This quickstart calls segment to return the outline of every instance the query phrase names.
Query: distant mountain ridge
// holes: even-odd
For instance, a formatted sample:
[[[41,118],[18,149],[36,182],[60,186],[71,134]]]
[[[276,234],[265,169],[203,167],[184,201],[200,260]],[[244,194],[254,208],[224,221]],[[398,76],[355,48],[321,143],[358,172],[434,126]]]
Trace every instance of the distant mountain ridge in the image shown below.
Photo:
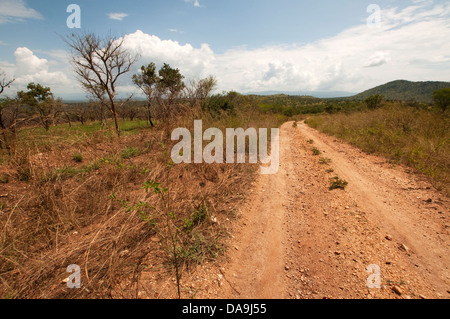
[[[300,96],[320,98],[331,98],[348,97],[357,94],[354,92],[332,91],[264,91],[260,92],[256,92],[244,93],[247,95],[271,96],[277,95]]]
[[[415,82],[404,80],[396,80],[365,91],[349,98],[354,99],[363,100],[372,95],[381,94],[388,100],[404,100],[421,102],[426,103],[432,103],[432,95],[435,90],[446,88],[450,88],[450,82],[435,81]]]
[[[323,98],[327,99],[332,98],[345,98],[355,100],[363,100],[372,95],[381,94],[388,100],[399,100],[414,101],[426,103],[432,103],[432,95],[435,90],[446,88],[450,88],[450,82],[436,81],[426,81],[416,82],[405,80],[396,80],[370,89],[358,94],[348,92],[332,91],[327,92],[323,91],[267,91],[246,93],[246,95],[273,96],[277,95],[300,96],[308,96],[318,98]]]

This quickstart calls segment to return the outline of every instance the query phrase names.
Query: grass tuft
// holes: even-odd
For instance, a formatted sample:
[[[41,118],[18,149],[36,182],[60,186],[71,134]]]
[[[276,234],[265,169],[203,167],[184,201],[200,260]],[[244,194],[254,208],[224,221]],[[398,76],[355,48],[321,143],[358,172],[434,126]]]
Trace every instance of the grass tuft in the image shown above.
[[[321,154],[321,152],[318,148],[314,147],[312,149],[313,155],[317,156]]]
[[[348,182],[339,178],[340,177],[334,176],[330,181],[330,185],[329,189],[332,190],[336,189],[340,189],[344,190],[348,184]]]
[[[436,188],[444,190],[450,195],[450,118],[447,113],[443,113],[432,109],[415,108],[391,102],[378,109],[353,112],[348,114],[344,113],[328,114],[311,117],[306,120],[307,124],[316,129],[344,140],[358,147],[367,153],[371,153],[383,156],[394,163],[407,165],[428,176]]]

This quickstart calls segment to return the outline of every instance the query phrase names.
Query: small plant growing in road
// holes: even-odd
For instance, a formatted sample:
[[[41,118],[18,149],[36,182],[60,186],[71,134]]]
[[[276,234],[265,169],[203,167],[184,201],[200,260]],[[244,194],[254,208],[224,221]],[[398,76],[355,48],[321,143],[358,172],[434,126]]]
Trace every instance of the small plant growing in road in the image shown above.
[[[334,171],[334,169],[330,168],[325,171],[328,173],[333,173]]]
[[[312,149],[313,155],[317,156],[321,154],[321,151],[315,147]]]
[[[306,143],[312,144],[315,142],[311,139],[310,139],[306,141],[308,142]]]
[[[338,189],[345,189],[348,184],[348,182],[339,178],[337,175],[330,180],[330,185],[329,189],[331,190]]]
[[[83,161],[83,157],[81,153],[77,153],[73,155],[73,159],[75,162],[79,162],[78,163]]]
[[[294,128],[298,126],[296,121],[294,121],[292,126],[294,127]]]
[[[325,158],[323,157],[319,159],[319,164],[324,165],[328,164],[332,161],[331,160],[330,158]]]

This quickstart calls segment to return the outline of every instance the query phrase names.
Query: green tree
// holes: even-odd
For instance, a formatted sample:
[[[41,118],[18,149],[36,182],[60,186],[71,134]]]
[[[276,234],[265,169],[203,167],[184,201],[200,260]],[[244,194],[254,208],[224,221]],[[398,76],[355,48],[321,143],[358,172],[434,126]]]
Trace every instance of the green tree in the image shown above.
[[[21,91],[17,93],[20,103],[28,105],[35,111],[36,111],[39,117],[41,123],[48,132],[50,126],[54,121],[56,115],[58,111],[58,107],[62,106],[62,101],[59,99],[55,99],[50,87],[45,87],[39,84],[34,84],[36,83],[32,82],[27,85],[28,92]]]
[[[377,95],[373,95],[365,99],[365,101],[364,101],[366,105],[369,109],[375,109],[381,107],[383,102],[384,96],[380,94],[375,94]]]
[[[445,89],[440,89],[433,92],[433,99],[435,104],[439,107],[445,112],[447,108],[450,104],[450,88],[443,88]]]
[[[218,116],[223,112],[227,112],[231,113],[234,111],[235,107],[235,100],[232,92],[231,92],[226,95],[218,94],[216,94],[211,96],[207,104],[206,103],[203,107],[204,110],[209,112],[210,114],[214,116]]]
[[[139,74],[134,74],[132,78],[133,82],[145,95],[147,99],[147,119],[150,124],[153,128],[154,124],[152,118],[152,113],[151,109],[155,98],[155,94],[157,89],[158,80],[159,80],[155,64],[152,62],[146,66],[142,66]]]
[[[173,97],[177,97],[180,93],[185,87],[183,80],[184,76],[180,73],[179,69],[175,69],[171,67],[168,64],[164,63],[163,67],[158,71],[159,75],[158,88],[162,94],[163,94],[168,98]]]
[[[164,63],[163,67],[157,72],[159,76],[156,87],[157,87],[157,98],[163,120],[166,121],[167,126],[171,117],[173,117],[176,113],[180,111],[180,104],[178,103],[180,100],[182,92],[185,87],[185,85],[183,81],[184,77],[180,72],[179,69],[175,69]]]

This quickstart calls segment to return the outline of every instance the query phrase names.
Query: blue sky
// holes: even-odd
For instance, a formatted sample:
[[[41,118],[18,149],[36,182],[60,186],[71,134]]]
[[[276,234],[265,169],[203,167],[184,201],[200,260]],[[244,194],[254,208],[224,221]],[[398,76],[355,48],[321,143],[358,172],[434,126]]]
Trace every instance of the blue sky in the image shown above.
[[[215,52],[220,53],[228,49],[246,45],[251,48],[274,44],[307,43],[324,37],[333,36],[336,32],[356,24],[367,17],[366,9],[370,1],[355,0],[337,1],[309,1],[287,0],[282,1],[264,0],[199,0],[200,7],[194,6],[194,1],[176,0],[131,0],[125,1],[75,0],[64,1],[56,0],[28,0],[25,4],[42,15],[42,19],[29,19],[25,21],[0,25],[1,29],[8,32],[2,32],[2,41],[10,44],[9,55],[13,54],[15,47],[26,45],[44,50],[50,48],[55,49],[64,47],[56,34],[64,34],[69,31],[66,25],[66,20],[69,15],[66,11],[67,6],[72,3],[78,4],[82,11],[82,28],[104,34],[111,30],[113,34],[122,35],[140,30],[146,33],[156,35],[163,39],[171,39],[198,47],[203,43],[208,43]],[[120,21],[108,18],[108,13],[124,13],[128,15]]]
[[[395,79],[420,80],[450,80],[450,1],[414,0],[341,0],[296,1],[292,0],[271,1],[267,0],[132,0],[128,1],[78,0],[0,0],[0,70],[16,78],[15,86],[18,90],[32,80],[51,87],[56,94],[65,97],[82,94],[67,61],[67,46],[60,37],[70,33],[86,30],[103,35],[109,33],[125,37],[128,48],[140,54],[142,58],[135,67],[154,61],[160,64],[167,62],[176,67],[188,78],[196,79],[210,75],[216,76],[219,82],[218,90],[236,90],[243,93],[268,90],[291,91],[338,91],[357,92]],[[66,24],[67,16],[66,8],[71,2],[81,7],[81,29],[69,29]],[[380,9],[381,24],[371,29],[366,22],[372,13],[367,11],[369,4],[376,4]],[[133,91],[130,81],[131,74],[124,77],[121,89],[125,92]]]

